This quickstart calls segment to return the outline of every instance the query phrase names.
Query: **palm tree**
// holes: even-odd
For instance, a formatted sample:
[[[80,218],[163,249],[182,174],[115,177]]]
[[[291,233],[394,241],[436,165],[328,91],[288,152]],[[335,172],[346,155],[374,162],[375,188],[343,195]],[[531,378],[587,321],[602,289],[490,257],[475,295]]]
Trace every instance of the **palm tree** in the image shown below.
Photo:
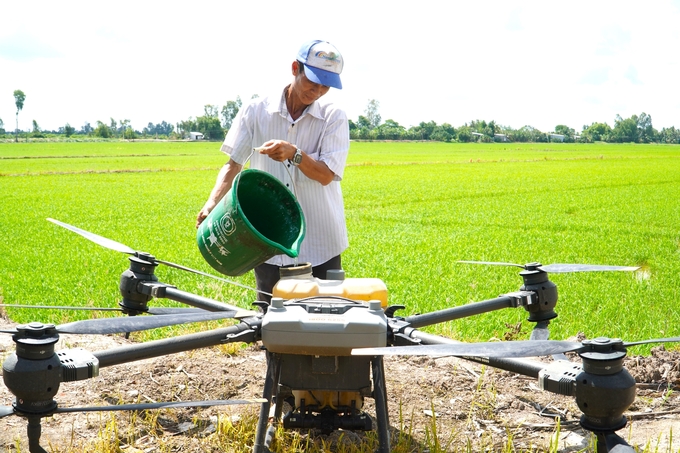
[[[23,109],[25,98],[26,96],[22,90],[15,90],[13,94],[15,99],[15,103],[17,108],[16,117],[15,141],[18,142],[18,118],[19,112]]]

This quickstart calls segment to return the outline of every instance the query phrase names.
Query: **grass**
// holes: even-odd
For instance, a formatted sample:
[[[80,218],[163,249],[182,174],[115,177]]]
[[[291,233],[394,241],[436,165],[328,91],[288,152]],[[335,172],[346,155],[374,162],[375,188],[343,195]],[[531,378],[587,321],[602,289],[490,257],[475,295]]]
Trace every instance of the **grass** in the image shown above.
[[[601,335],[634,339],[676,335],[679,315],[673,308],[679,295],[680,251],[680,147],[651,145],[375,143],[353,143],[343,185],[351,246],[342,257],[349,277],[379,277],[387,283],[390,304],[405,305],[404,314],[424,312],[491,298],[519,289],[521,282],[516,268],[463,265],[458,260],[559,263],[563,262],[644,266],[644,273],[555,274],[550,277],[559,287],[558,317],[551,325],[554,338],[566,338],[582,331],[589,337]],[[49,216],[194,269],[215,273],[201,258],[195,243],[194,217],[211,189],[217,170],[225,160],[216,143],[100,143],[0,144],[0,212],[3,227],[0,231],[0,295],[7,304],[117,306],[119,274],[127,267],[124,256],[91,243],[44,220]],[[426,329],[469,341],[503,337],[505,323],[517,323],[527,318],[522,308],[481,315]],[[164,267],[156,272],[161,280],[183,289],[247,307],[254,298],[252,292]],[[87,313],[8,309],[11,317],[21,323],[37,319],[60,323],[92,315]],[[255,284],[251,274],[235,279],[250,286]],[[187,328],[168,329],[173,335]]]
[[[491,298],[519,289],[522,283],[517,268],[464,265],[457,260],[640,265],[644,272],[559,274],[550,275],[559,288],[558,317],[551,325],[551,338],[562,339],[583,331],[588,337],[607,336],[633,340],[677,335],[680,263],[680,146],[632,145],[381,143],[353,143],[343,183],[350,247],[342,257],[348,277],[379,277],[387,283],[390,305],[404,305],[401,315],[421,313]],[[215,273],[202,259],[195,243],[194,219],[213,185],[217,170],[226,160],[217,143],[96,143],[70,143],[0,144],[0,299],[9,304],[100,306],[115,307],[120,299],[117,279],[127,267],[125,256],[98,246],[44,220],[49,216],[177,263],[206,272]],[[468,342],[504,337],[509,325],[522,325],[518,338],[527,338],[532,327],[523,309],[493,312],[424,329]],[[248,308],[254,297],[253,292],[165,267],[156,270],[160,279],[185,290]],[[7,308],[11,320],[61,323],[91,317],[92,313]],[[315,451],[293,433],[285,433],[280,451]],[[195,331],[196,326],[179,326],[134,336],[143,340]],[[432,420],[430,452],[451,446]],[[219,425],[228,440],[241,435],[250,442],[254,432],[234,433],[228,423]],[[233,280],[254,287],[251,273]],[[635,348],[634,353],[647,353],[651,346]],[[172,306],[173,302],[160,300],[152,304]],[[457,451],[465,451],[465,444],[456,444]],[[213,323],[197,327],[203,329],[221,324]]]

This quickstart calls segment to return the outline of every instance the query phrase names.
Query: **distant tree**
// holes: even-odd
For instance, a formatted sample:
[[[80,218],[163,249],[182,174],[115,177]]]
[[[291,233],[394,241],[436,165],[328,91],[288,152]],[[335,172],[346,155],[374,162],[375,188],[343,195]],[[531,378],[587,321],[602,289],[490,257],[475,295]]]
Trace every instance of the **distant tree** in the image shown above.
[[[492,140],[497,130],[497,126],[493,120],[487,123],[486,121],[482,120],[475,120],[471,121],[469,126],[472,132],[476,132],[484,135],[486,137],[480,137],[483,141],[487,142]]]
[[[100,121],[97,121],[97,127],[94,129],[93,134],[95,137],[106,138],[110,138],[112,137],[112,133],[111,128],[104,123]]]
[[[652,126],[652,120],[651,116],[643,112],[637,117],[638,141],[641,143],[648,143],[656,141],[658,133]]]
[[[491,120],[487,125],[487,127],[485,131],[486,134],[493,139],[497,131],[497,126],[494,120]]]
[[[360,129],[370,129],[370,121],[366,116],[360,115],[358,118],[356,126]]]
[[[583,132],[581,134],[582,138],[589,142],[602,141],[609,141],[612,130],[608,124],[604,123],[593,122],[590,126],[584,126]]]
[[[381,117],[378,112],[379,106],[379,102],[374,99],[369,100],[365,111],[364,112],[365,116],[368,121],[368,128],[373,129],[379,126],[381,122]]]
[[[174,128],[173,126],[165,121],[162,121],[162,122],[156,125],[159,132],[161,134],[168,136],[173,132]]]
[[[2,119],[0,117],[0,135],[1,135],[5,134],[4,123]]]
[[[190,132],[194,131],[198,131],[197,123],[191,116],[188,120],[182,121],[176,124],[177,132],[180,138],[187,138]]]
[[[224,139],[225,135],[224,130],[221,125],[221,123],[217,115],[213,116],[205,115],[205,116],[198,117],[196,121],[197,131],[202,133],[206,139],[213,140],[219,140]]]
[[[237,96],[236,101],[227,101],[226,105],[223,107],[221,112],[223,121],[222,124],[225,129],[230,129],[234,118],[242,106],[242,102],[240,96]]]
[[[15,142],[18,142],[18,130],[19,132],[18,123],[18,117],[19,113],[23,108],[26,96],[22,90],[16,90],[12,93],[15,99],[15,104],[17,108],[16,115],[16,123],[15,138]]]
[[[124,129],[123,134],[123,138],[127,140],[133,140],[136,138],[136,134],[133,128],[128,126]]]
[[[471,131],[469,126],[465,125],[458,128],[456,137],[459,142],[470,142],[472,138],[472,136]]]
[[[435,127],[431,134],[430,139],[436,141],[449,142],[455,138],[455,130],[449,123],[444,123]]]
[[[659,138],[659,142],[669,144],[680,144],[680,129],[677,129],[673,126],[669,128],[664,128],[660,131],[658,135]]]
[[[120,136],[124,139],[131,140],[136,138],[134,130],[130,125],[130,119],[119,120],[119,127],[118,131]]]
[[[32,137],[37,138],[43,138],[44,136],[36,120],[34,120],[36,119],[32,120]]]
[[[130,120],[128,119],[123,119],[118,121],[119,127],[117,131],[121,134],[119,135],[124,135],[126,130],[131,127],[130,126]]]
[[[403,139],[406,134],[406,129],[398,123],[391,119],[389,119],[384,123],[378,126],[377,129],[379,131],[380,139],[394,140],[398,140]]]
[[[543,143],[548,141],[548,135],[545,133],[529,125],[527,125],[522,128],[530,137],[531,142]]]
[[[117,122],[115,119],[111,118],[110,119],[110,133],[112,137],[115,136],[118,129]]]
[[[218,106],[208,104],[204,106],[204,116],[211,118],[218,118],[219,116],[219,111]]]
[[[629,142],[638,142],[638,117],[634,115],[627,119],[623,119],[618,113],[615,120],[615,125],[612,131],[611,140],[618,143]]]
[[[564,136],[564,141],[567,142],[574,142],[575,130],[565,125],[557,125],[555,128],[555,133]]]
[[[64,135],[67,137],[69,137],[75,133],[75,128],[73,127],[68,123],[63,127]]]
[[[82,127],[80,131],[80,133],[84,135],[88,135],[92,134],[94,130],[88,121]]]
[[[414,139],[426,140],[430,140],[437,126],[436,122],[432,121],[428,122],[421,122],[418,126],[410,127],[409,132]]]

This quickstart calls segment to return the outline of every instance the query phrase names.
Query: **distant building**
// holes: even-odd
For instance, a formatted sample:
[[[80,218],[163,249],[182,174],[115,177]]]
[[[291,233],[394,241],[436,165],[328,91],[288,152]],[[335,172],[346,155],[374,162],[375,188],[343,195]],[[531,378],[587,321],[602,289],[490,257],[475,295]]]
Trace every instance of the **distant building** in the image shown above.
[[[189,140],[195,141],[198,140],[202,140],[204,139],[204,135],[202,133],[198,132],[190,132],[189,135]]]
[[[555,141],[564,142],[565,136],[565,135],[560,134],[556,134],[552,133],[554,134],[549,134],[551,141]]]
[[[510,141],[506,134],[494,134],[494,139],[495,141],[504,142],[508,142]]]

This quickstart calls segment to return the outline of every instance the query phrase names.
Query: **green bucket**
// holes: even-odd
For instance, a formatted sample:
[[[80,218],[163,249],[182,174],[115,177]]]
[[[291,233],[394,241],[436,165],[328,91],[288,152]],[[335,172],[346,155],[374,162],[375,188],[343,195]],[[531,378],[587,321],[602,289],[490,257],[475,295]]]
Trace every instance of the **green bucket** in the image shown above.
[[[302,211],[294,195],[277,179],[265,172],[248,168],[235,177],[230,190],[201,224],[197,232],[197,241],[199,249],[204,258],[213,268],[222,273],[231,276],[241,275],[276,255],[285,254],[293,258],[298,256],[300,246],[305,234],[305,223]]]

